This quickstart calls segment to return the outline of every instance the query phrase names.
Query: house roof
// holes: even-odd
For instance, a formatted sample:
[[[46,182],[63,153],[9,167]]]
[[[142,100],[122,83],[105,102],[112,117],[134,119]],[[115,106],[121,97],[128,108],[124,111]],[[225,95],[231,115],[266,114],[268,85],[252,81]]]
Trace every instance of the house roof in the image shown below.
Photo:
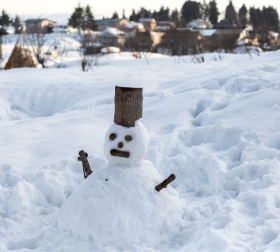
[[[153,18],[140,18],[139,21],[141,23],[154,23],[157,21]]]
[[[231,35],[235,34],[239,34],[244,30],[241,28],[242,29],[238,28],[231,28],[226,29],[216,29],[215,33],[213,34],[216,35],[220,35],[224,34],[228,35],[233,34]]]
[[[209,37],[213,35],[216,31],[216,29],[201,29],[203,30],[199,30],[200,34],[205,37]]]
[[[125,19],[99,19],[101,20],[96,20],[97,25],[100,26],[110,26],[115,23],[117,23]]]
[[[138,29],[144,28],[143,24],[142,23],[132,22],[134,21],[131,22],[127,24],[125,24],[125,27],[128,28],[132,29],[135,28],[140,28]]]
[[[108,27],[102,34],[103,37],[114,37],[116,38],[124,36],[124,32],[121,31],[116,28]]]
[[[57,22],[52,20],[46,19],[28,19],[24,22],[27,23],[36,23],[44,21],[48,21],[54,23],[55,23]]]
[[[158,21],[157,24],[157,26],[171,26],[175,27],[175,23],[174,22],[166,21]]]

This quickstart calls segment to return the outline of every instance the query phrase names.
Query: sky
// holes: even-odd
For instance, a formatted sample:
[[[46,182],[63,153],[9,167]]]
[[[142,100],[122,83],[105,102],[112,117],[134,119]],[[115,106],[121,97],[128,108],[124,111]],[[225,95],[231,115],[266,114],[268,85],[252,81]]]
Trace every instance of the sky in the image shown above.
[[[92,8],[92,10],[96,18],[111,17],[114,11],[117,11],[120,16],[124,8],[127,17],[130,15],[133,9],[138,10],[143,5],[146,9],[155,10],[159,10],[161,6],[169,7],[171,10],[176,8],[180,10],[185,1],[179,0],[152,0],[154,1],[146,0],[139,1],[121,0],[116,1],[110,0],[95,1],[85,0],[62,0],[58,1],[52,0],[44,1],[46,0],[1,0],[0,9],[4,9],[13,18],[17,13],[23,20],[32,17],[42,17],[49,18],[51,17],[65,19],[65,23],[67,21],[67,17],[71,14],[79,1],[82,6],[89,4]],[[257,4],[255,0],[233,0],[234,5],[238,10],[245,1],[247,8],[252,6],[259,7],[270,5],[277,8],[279,13],[280,7],[280,0],[257,0]],[[229,1],[227,0],[216,0],[219,9],[222,13],[220,17],[221,19],[224,14],[223,13]]]

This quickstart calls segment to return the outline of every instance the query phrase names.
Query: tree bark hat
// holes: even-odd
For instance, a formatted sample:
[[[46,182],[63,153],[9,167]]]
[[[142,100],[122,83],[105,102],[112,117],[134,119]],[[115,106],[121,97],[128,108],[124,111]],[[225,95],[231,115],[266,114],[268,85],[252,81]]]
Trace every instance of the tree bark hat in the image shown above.
[[[126,127],[135,127],[135,121],[141,118],[142,117],[143,103],[143,88],[137,88],[123,87],[115,86],[115,103],[114,122],[119,125]]]

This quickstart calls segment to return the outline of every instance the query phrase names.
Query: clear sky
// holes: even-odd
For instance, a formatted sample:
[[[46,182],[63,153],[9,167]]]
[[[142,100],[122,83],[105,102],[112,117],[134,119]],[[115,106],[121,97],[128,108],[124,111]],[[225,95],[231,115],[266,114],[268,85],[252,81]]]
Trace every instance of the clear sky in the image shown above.
[[[111,17],[114,11],[117,11],[120,16],[125,8],[126,17],[130,15],[133,8],[137,10],[143,5],[146,9],[157,10],[162,6],[180,10],[185,1],[179,0],[143,0],[139,1],[125,0],[101,0],[97,1],[87,0],[0,0],[0,10],[4,9],[13,18],[17,14],[24,19],[31,17],[37,17],[41,16],[46,18],[50,17],[54,14],[71,14],[79,1],[82,6],[89,4],[92,8],[92,10],[96,18],[101,18],[102,16]],[[280,12],[280,0],[233,0],[233,4],[238,10],[244,2],[248,9],[250,6],[260,7],[270,5],[277,8],[278,12]],[[229,2],[228,0],[216,0],[218,5],[219,11],[223,13],[220,18],[224,15],[224,11]],[[206,0],[207,3],[210,0]]]

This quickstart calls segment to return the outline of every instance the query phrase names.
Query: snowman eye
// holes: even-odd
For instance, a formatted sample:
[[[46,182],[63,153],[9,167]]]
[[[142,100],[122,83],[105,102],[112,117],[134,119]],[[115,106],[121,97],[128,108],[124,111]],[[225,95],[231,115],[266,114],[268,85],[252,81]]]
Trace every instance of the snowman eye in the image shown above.
[[[114,140],[116,138],[116,134],[112,133],[113,134],[110,134],[109,138],[110,140]]]
[[[129,135],[126,135],[125,138],[126,141],[131,141],[132,139],[133,138]]]

